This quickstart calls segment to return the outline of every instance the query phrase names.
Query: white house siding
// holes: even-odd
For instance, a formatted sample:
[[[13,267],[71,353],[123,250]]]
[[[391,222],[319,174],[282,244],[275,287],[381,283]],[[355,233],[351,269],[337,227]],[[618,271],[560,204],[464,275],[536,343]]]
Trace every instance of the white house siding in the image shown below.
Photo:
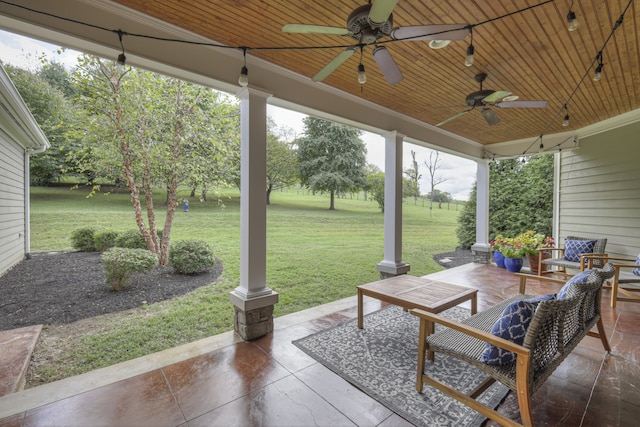
[[[629,125],[580,139],[580,148],[574,151],[560,153],[558,212],[558,233],[561,243],[566,236],[604,237],[608,239],[606,250],[612,256],[634,257],[640,253],[640,155],[640,121]]]
[[[25,228],[24,149],[15,143],[8,141],[2,133],[0,133],[0,251],[0,275],[19,262],[24,258],[25,250]]]

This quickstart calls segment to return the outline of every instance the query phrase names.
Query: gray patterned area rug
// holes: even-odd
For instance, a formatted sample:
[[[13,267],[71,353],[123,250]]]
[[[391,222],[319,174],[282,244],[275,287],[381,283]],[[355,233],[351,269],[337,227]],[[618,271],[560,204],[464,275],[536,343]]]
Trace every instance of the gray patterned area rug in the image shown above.
[[[417,362],[418,335],[419,323],[418,318],[396,306],[389,306],[364,317],[364,329],[358,329],[356,318],[331,328],[293,342],[296,346],[388,408],[417,426],[463,426],[468,427],[480,425],[486,420],[484,416],[431,387],[426,384],[422,395],[415,390]],[[469,392],[485,379],[486,375],[479,370],[452,357],[436,354],[434,363],[427,361],[426,371],[432,376],[465,392]],[[479,399],[485,405],[495,408],[507,394],[509,389],[495,382]],[[460,320],[469,316],[471,311],[456,306],[441,315]]]

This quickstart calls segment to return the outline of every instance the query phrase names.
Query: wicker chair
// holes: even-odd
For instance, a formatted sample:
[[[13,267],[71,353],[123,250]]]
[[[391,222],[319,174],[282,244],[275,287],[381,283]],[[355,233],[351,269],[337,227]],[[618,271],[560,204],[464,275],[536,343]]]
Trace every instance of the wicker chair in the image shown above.
[[[610,282],[603,285],[604,289],[611,289],[610,306],[615,309],[617,301],[640,302],[640,275],[634,274],[634,269],[640,269],[640,253],[636,259],[629,258],[609,257],[602,257],[597,255],[585,256],[588,261],[588,267],[590,268],[596,260],[600,260],[604,262],[611,262],[616,272]]]
[[[565,239],[565,248],[551,248],[539,249],[538,264],[538,275],[558,274],[568,276],[567,269],[571,269],[583,271],[586,263],[582,256],[577,260],[567,259],[565,255],[566,246],[568,241],[586,241],[595,240],[592,252],[579,254],[582,255],[599,255],[601,258],[593,259],[593,266],[600,269],[604,264],[602,257],[607,257],[605,251],[607,240],[606,238],[599,238],[567,236]],[[552,258],[544,258],[543,253],[551,252]],[[551,267],[557,267],[553,270]]]
[[[422,392],[424,384],[432,386],[504,426],[533,426],[531,407],[531,396],[544,382],[586,335],[599,337],[606,351],[611,351],[600,314],[602,283],[613,276],[614,270],[610,263],[601,270],[594,269],[584,284],[572,288],[568,291],[566,299],[557,299],[540,302],[535,310],[531,323],[526,332],[523,345],[497,337],[489,332],[505,307],[512,302],[531,298],[533,295],[518,294],[461,322],[456,321],[418,309],[412,309],[411,313],[420,317],[418,368],[416,390]],[[458,390],[424,373],[426,350],[446,354],[462,360],[476,367],[489,376],[486,381],[468,393]],[[522,420],[522,425],[481,403],[475,399],[495,381],[502,383],[516,393]],[[480,360],[487,342],[516,354],[515,361],[502,365],[490,365]],[[559,284],[565,282],[561,279],[521,274],[517,274],[521,279],[520,291],[524,292],[527,277]],[[426,337],[431,323],[444,325],[446,329]],[[597,326],[598,333],[590,332],[593,326]]]

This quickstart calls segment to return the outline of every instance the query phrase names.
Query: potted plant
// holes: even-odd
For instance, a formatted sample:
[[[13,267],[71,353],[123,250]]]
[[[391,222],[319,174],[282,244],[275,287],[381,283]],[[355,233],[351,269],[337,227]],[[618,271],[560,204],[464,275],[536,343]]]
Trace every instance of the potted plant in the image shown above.
[[[504,263],[507,270],[511,272],[519,272],[523,265],[523,258],[525,254],[523,246],[521,242],[516,238],[512,238],[508,239],[505,239],[505,242],[502,248],[502,252],[505,257]]]
[[[505,268],[504,259],[505,258],[502,252],[502,248],[505,242],[505,238],[501,235],[497,235],[492,241],[491,239],[490,245],[493,251],[493,257],[496,264],[499,268]]]
[[[530,268],[532,274],[538,274],[538,266],[539,256],[544,257],[542,259],[551,257],[551,252],[540,251],[540,249],[552,248],[555,247],[555,242],[552,236],[546,236],[541,233],[536,233],[531,230],[521,234],[515,238],[522,246],[529,262]]]

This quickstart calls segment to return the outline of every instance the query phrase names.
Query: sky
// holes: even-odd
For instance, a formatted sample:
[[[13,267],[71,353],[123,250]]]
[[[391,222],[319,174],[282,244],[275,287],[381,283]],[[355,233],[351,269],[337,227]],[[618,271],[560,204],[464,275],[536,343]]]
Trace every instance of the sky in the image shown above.
[[[73,68],[76,64],[77,52],[70,50],[62,50],[57,46],[0,30],[0,59],[5,63],[35,71],[39,67],[41,58],[60,63],[68,69]],[[445,180],[435,188],[440,191],[450,193],[455,200],[468,200],[469,194],[476,178],[476,163],[471,160],[441,152],[440,156],[440,167],[436,173],[436,180]],[[411,167],[412,158],[411,151],[415,151],[420,173],[422,177],[420,181],[421,194],[427,194],[430,190],[429,174],[424,162],[429,160],[430,149],[405,142],[403,146],[403,170]],[[297,136],[304,135],[304,127],[302,120],[306,115],[301,113],[269,105],[266,113],[273,119],[278,127],[285,126],[292,129]],[[367,149],[367,162],[376,165],[384,172],[384,138],[380,135],[364,131],[361,137]]]

